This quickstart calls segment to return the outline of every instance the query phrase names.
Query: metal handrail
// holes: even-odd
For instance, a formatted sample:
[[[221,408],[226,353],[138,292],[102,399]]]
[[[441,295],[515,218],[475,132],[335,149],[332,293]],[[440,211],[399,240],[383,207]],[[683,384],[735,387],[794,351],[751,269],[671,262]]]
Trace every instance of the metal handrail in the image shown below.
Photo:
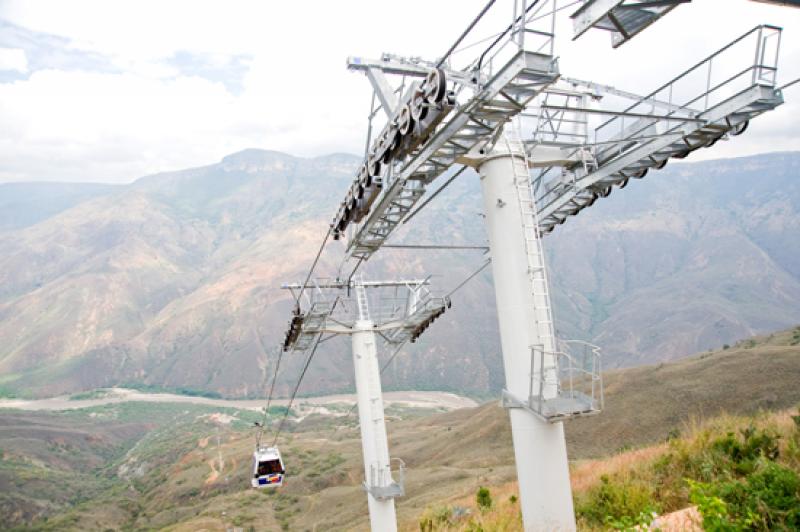
[[[682,78],[695,71],[724,52],[747,38],[757,32],[761,32],[766,29],[776,31],[780,34],[782,28],[776,26],[765,24],[755,26],[755,27],[697,63],[693,66],[656,89],[649,94],[642,97],[623,111],[626,112],[643,103],[671,85],[673,85]],[[759,51],[762,50],[762,39],[759,38],[757,46],[756,56],[754,62],[750,68],[756,68],[760,66],[767,68],[766,65],[759,65],[758,58]],[[599,125],[594,131],[600,130],[613,121],[619,119],[619,117],[614,117]],[[678,107],[685,109],[688,104],[696,101],[696,99]],[[776,51],[776,62],[780,43],[778,43],[778,48]]]
[[[634,138],[638,134],[642,132],[662,120],[675,121],[685,121],[684,117],[667,118],[677,111],[669,111],[664,118],[648,120],[639,128],[630,132],[628,136],[616,139],[610,139],[606,141],[597,142],[593,143],[598,146],[607,144],[612,146],[602,151],[603,155],[609,155],[598,161],[600,164],[622,153],[624,150],[620,148],[615,151],[613,145],[636,141],[643,137]],[[751,71],[759,69],[764,70],[777,71],[777,68],[759,64],[749,66],[685,103],[683,107],[686,108],[701,99],[706,98],[706,104],[707,106],[708,96]],[[706,108],[697,115],[700,116],[711,108]],[[603,124],[605,125],[620,117],[616,117]],[[595,131],[595,137],[597,132],[602,126],[598,126]],[[675,127],[679,127],[678,123]]]
[[[537,16],[541,10],[552,0],[533,0],[529,3],[521,2],[522,12],[517,16],[516,7],[518,0],[514,0],[515,12],[512,21],[504,31],[498,34],[495,40],[483,50],[478,58],[465,69],[479,75],[482,71],[487,70],[486,76],[492,76],[494,61],[509,44],[515,45],[519,49],[525,49],[525,33],[533,33],[547,37],[536,50],[539,54],[544,47],[550,46],[549,55],[552,56],[554,51],[554,42],[553,31],[545,32],[529,29],[527,25],[549,16],[551,17],[551,28],[555,22],[555,15],[558,10],[554,4],[551,12]],[[509,37],[493,53],[489,54],[507,35]],[[488,54],[489,59],[483,64]]]
[[[588,392],[593,409],[602,409],[604,405],[604,391],[601,373],[602,369],[600,347],[582,340],[558,340],[559,344],[563,346],[579,345],[585,349],[583,356],[588,359],[578,364],[579,355],[575,355],[564,349],[552,351],[545,351],[539,346],[531,346],[531,380],[529,388],[529,401],[531,408],[540,413],[544,413],[544,405],[548,400],[563,397],[578,398],[583,392],[578,391],[579,383],[588,384],[590,388]],[[556,386],[556,395],[552,398],[544,398],[545,386]],[[545,358],[550,359],[554,367],[545,367]],[[555,382],[548,382],[555,376]]]

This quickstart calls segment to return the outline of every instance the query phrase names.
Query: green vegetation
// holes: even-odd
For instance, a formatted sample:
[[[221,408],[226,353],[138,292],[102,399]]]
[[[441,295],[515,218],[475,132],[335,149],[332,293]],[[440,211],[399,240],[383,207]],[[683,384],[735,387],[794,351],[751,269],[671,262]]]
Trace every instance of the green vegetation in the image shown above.
[[[789,342],[789,345],[793,346],[800,345],[800,327],[796,327],[792,332],[792,336]]]
[[[168,387],[157,385],[152,385],[134,382],[130,382],[118,385],[124,388],[128,388],[148,393],[169,393],[173,394],[197,397],[202,397],[214,399],[220,399],[224,398],[222,394],[214,391],[184,387]]]
[[[753,418],[719,418],[703,428],[695,429],[689,437],[671,439],[663,455],[648,463],[637,464],[611,475],[601,476],[599,484],[576,496],[576,508],[581,521],[587,528],[604,527],[624,529],[651,522],[653,512],[672,512],[693,504],[698,506],[706,530],[797,530],[800,526],[800,428],[797,415],[789,426],[785,417],[760,415]]]
[[[576,512],[579,530],[630,530],[647,528],[657,516],[696,505],[705,530],[710,532],[735,531],[800,530],[800,415],[760,413],[754,416],[720,416],[704,423],[694,423],[685,427],[682,436],[675,432],[667,442],[656,446],[631,450],[605,459],[586,463],[581,469],[572,471]],[[418,521],[420,532],[496,530],[521,531],[522,525],[516,498],[516,482],[493,487],[499,495],[493,498],[488,487],[481,486],[471,500],[472,511],[456,511],[457,506],[439,505],[427,509]]]
[[[74,401],[82,400],[99,399],[109,396],[112,392],[107,389],[97,389],[88,391],[76,393],[69,396],[69,400]]]
[[[741,439],[730,433],[714,442],[715,449],[729,466],[716,480],[707,482],[688,480],[691,501],[697,505],[702,515],[705,529],[710,532],[728,530],[800,530],[800,476],[798,472],[798,462],[800,443],[800,416],[793,416],[796,427],[786,443],[785,452],[787,461],[793,468],[778,462],[780,458],[780,435],[766,431],[762,431],[749,427],[741,432]]]
[[[485,487],[479,487],[479,488],[476,494],[476,502],[478,507],[484,510],[491,508],[492,504],[492,499],[491,494],[489,489]]]
[[[576,512],[578,516],[593,525],[605,525],[611,528],[626,530],[639,525],[648,525],[652,520],[653,514],[657,514],[660,508],[655,499],[653,486],[642,480],[621,477],[612,481],[606,474],[600,478],[600,484],[592,489],[577,501]]]

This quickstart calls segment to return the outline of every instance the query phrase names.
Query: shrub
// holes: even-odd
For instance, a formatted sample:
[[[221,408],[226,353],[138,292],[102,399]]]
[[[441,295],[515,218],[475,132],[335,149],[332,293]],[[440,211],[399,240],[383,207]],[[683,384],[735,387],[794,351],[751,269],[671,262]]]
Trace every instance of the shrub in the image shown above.
[[[651,486],[643,482],[629,479],[611,480],[608,475],[603,475],[600,480],[600,484],[591,489],[587,494],[586,498],[577,505],[577,513],[590,522],[597,525],[605,525],[612,528],[625,529],[641,525],[648,525],[652,520],[654,512],[658,512],[659,508],[654,499]]]
[[[710,532],[728,530],[800,530],[800,476],[792,470],[774,462],[763,460],[758,463],[758,468],[744,480],[732,480],[725,482],[707,483],[688,481],[691,491],[690,500],[697,505],[702,516],[704,529]]]
[[[766,430],[758,430],[751,425],[741,431],[742,439],[736,438],[732,432],[727,433],[726,436],[716,439],[711,446],[712,450],[722,454],[722,459],[732,462],[730,466],[737,474],[746,475],[753,471],[757,460],[764,458],[775,461],[779,454],[778,444],[779,436]],[[720,464],[725,469],[727,464]]]
[[[491,494],[488,488],[483,487],[479,487],[479,488],[476,494],[476,501],[479,508],[484,509],[489,509],[492,505],[492,501]]]

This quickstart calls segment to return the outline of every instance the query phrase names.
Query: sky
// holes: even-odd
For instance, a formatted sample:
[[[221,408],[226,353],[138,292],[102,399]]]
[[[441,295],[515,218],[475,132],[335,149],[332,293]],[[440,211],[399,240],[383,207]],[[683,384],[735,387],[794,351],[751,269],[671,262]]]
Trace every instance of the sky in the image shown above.
[[[348,55],[378,58],[384,52],[430,59],[440,57],[483,6],[486,0],[322,1],[246,1],[0,0],[0,182],[23,181],[130,182],[144,175],[210,164],[233,152],[249,148],[276,150],[307,158],[337,152],[363,153],[371,90],[366,77],[345,68]],[[595,30],[572,42],[569,0],[559,0],[556,49],[562,74],[645,94],[757,24],[768,23],[783,27],[778,85],[800,77],[800,10],[740,0],[697,0],[679,7],[621,48],[612,50],[608,33]],[[800,84],[786,89],[784,106],[755,120],[745,135],[692,154],[688,161],[800,148]],[[505,26],[511,0],[498,0],[488,20],[464,41],[466,45]],[[456,60],[472,59],[479,47],[460,51]]]

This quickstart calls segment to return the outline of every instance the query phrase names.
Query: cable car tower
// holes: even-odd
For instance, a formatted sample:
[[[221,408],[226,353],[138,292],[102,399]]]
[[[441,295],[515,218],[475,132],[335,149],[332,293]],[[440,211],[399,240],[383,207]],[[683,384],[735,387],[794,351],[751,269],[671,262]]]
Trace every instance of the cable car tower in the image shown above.
[[[349,281],[319,279],[310,284],[287,284],[282,287],[290,290],[298,303],[307,310],[294,314],[283,349],[305,350],[316,347],[324,335],[350,335],[352,342],[352,349],[365,476],[364,488],[367,493],[371,530],[389,531],[396,530],[396,518],[394,498],[404,495],[403,462],[398,460],[397,479],[393,478],[385,423],[377,346],[380,339],[395,350],[399,350],[406,342],[414,342],[450,305],[449,298],[433,296],[429,288],[429,279],[370,281],[358,277]]]
[[[588,343],[560,341],[555,334],[542,237],[583,209],[670,161],[745,132],[750,120],[784,103],[776,78],[781,29],[771,25],[758,25],[644,96],[603,84],[563,76],[554,49],[555,18],[564,8],[555,0],[491,0],[442,57],[432,61],[386,54],[376,59],[349,57],[348,68],[365,74],[374,89],[364,160],[335,215],[328,234],[346,241],[345,264],[354,263],[352,273],[382,247],[399,225],[406,222],[460,174],[460,170],[430,194],[428,186],[455,166],[471,167],[479,172],[488,234],[506,381],[501,403],[509,410],[525,530],[575,530],[575,524],[562,420],[599,413],[603,403],[599,350]],[[360,300],[368,285],[354,285],[360,316],[346,325],[330,325],[334,300],[296,312],[286,342],[308,346],[322,329],[352,335],[372,529],[391,530],[394,510],[377,510],[380,492],[368,488],[388,486],[388,454],[375,454],[367,447],[385,436],[382,418],[377,429],[371,416],[380,400],[380,384],[361,394],[366,382],[375,381],[373,331],[380,330]],[[620,46],[688,0],[583,0],[572,16],[576,39],[590,29],[609,31],[614,47]],[[456,51],[467,38],[479,40],[466,48],[475,51],[467,61]],[[375,466],[385,480],[373,483]]]

